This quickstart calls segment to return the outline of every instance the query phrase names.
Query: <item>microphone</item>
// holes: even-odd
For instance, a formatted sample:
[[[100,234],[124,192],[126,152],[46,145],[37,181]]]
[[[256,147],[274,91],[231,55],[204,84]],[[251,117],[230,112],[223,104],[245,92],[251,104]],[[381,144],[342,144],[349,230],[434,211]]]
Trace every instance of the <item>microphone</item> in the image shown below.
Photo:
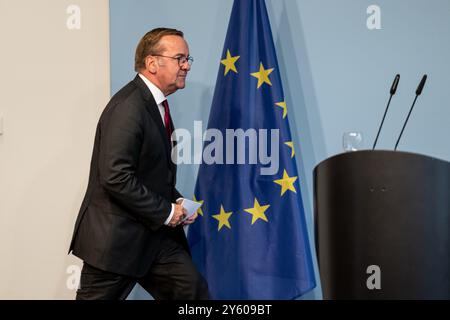
[[[397,141],[395,147],[394,151],[396,151],[400,140],[402,135],[410,116],[414,106],[416,102],[419,95],[421,94],[424,87],[425,83],[427,79],[427,75],[425,74],[422,78],[416,90],[416,96],[412,105],[409,112],[402,129]]]
[[[401,75],[397,74],[392,84],[390,91],[390,97],[383,116],[382,121],[379,128],[376,138],[373,145],[373,150],[374,150],[377,143],[378,138],[380,133],[390,104],[392,97],[396,92],[400,78],[400,76]]]

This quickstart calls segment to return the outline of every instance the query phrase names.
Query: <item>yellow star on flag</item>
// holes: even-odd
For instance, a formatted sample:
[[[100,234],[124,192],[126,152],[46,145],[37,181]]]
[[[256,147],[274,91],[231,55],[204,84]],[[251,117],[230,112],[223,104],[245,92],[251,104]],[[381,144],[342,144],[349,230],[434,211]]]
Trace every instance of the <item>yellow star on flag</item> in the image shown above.
[[[263,83],[266,83],[272,86],[269,76],[272,72],[274,69],[275,68],[268,69],[264,69],[264,67],[262,63],[260,63],[260,67],[259,72],[251,73],[251,77],[252,76],[258,79],[258,81],[257,88],[259,89]]]
[[[225,77],[230,70],[231,70],[235,72],[235,73],[239,73],[238,72],[235,65],[236,61],[240,58],[240,56],[236,56],[232,57],[229,50],[227,48],[227,54],[226,59],[221,60],[221,65],[222,63],[225,67],[224,75]]]
[[[286,117],[287,113],[287,106],[285,101],[280,102],[274,104],[282,108],[283,110],[283,120]]]
[[[204,202],[204,200],[197,200],[195,195],[194,194],[193,199],[194,201],[200,203],[202,206]],[[202,216],[203,216],[203,212],[201,206],[197,211],[197,213],[201,215]]]
[[[288,141],[290,142],[285,142],[284,144],[291,148],[291,158],[293,158],[295,154],[294,146],[292,141]]]
[[[294,182],[299,178],[297,176],[289,177],[286,171],[287,170],[284,170],[282,179],[274,180],[274,183],[279,184],[281,187],[281,196],[283,196],[286,191],[289,190],[294,192],[295,194],[296,192],[296,190],[294,186]]]
[[[254,203],[254,207],[253,208],[243,209],[247,212],[251,214],[252,214],[252,220],[251,224],[253,225],[258,219],[261,219],[267,222],[269,221],[264,213],[270,206],[271,205],[265,205],[261,206],[255,197]]]
[[[231,229],[231,226],[229,222],[229,219],[232,214],[232,212],[225,212],[225,211],[222,205],[221,204],[220,214],[214,215],[212,217],[219,221],[218,231],[220,231],[223,226],[225,226]]]

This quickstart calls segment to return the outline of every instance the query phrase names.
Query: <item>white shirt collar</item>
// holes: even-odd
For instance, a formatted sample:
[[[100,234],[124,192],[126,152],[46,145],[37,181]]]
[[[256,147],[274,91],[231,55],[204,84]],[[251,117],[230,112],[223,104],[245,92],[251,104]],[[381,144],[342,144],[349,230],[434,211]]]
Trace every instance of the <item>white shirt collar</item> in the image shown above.
[[[166,98],[161,90],[149,80],[146,77],[139,73],[140,78],[142,79],[147,86],[151,92],[155,100],[157,105],[160,105],[164,100],[165,102]]]

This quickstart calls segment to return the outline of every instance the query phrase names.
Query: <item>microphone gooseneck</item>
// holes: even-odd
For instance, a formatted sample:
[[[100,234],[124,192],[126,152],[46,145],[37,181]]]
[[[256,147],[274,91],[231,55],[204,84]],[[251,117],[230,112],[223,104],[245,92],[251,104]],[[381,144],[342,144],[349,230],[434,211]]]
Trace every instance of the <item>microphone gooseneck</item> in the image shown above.
[[[376,138],[373,145],[373,149],[371,150],[374,150],[382,128],[387,112],[393,96],[396,92],[399,83],[400,77],[400,76],[398,73],[395,77],[393,82],[391,86],[390,93],[389,101],[388,102],[382,119]]]
[[[410,109],[406,119],[403,126],[400,134],[395,145],[394,151],[396,151],[401,138],[405,128],[413,109],[419,95],[421,95],[423,89],[426,81],[427,79],[427,75],[424,75],[421,80],[416,90],[416,95],[412,105]]]

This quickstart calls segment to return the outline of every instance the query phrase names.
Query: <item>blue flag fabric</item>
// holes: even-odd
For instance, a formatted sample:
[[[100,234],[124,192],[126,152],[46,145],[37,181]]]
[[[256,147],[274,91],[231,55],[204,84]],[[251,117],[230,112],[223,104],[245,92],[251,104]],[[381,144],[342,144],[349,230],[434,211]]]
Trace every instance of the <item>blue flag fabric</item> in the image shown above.
[[[200,166],[193,199],[203,203],[197,221],[188,229],[188,237],[194,262],[207,281],[213,299],[293,299],[313,289],[316,285],[301,193],[302,181],[299,181],[295,158],[295,153],[287,116],[288,111],[285,100],[269,21],[264,0],[235,0],[232,10],[215,89],[207,131],[212,130],[210,141],[206,140],[203,151],[203,162]],[[234,146],[230,147],[230,130],[246,132],[245,144],[238,145],[236,137]],[[277,155],[272,166],[277,166],[275,172],[268,170],[268,164],[260,154]],[[208,151],[215,163],[205,163],[205,155]],[[245,161],[237,154],[245,150]],[[256,136],[258,144],[249,142]],[[255,155],[260,157],[257,162],[253,161]],[[219,130],[223,138],[217,138]],[[271,144],[274,138],[280,141]]]

